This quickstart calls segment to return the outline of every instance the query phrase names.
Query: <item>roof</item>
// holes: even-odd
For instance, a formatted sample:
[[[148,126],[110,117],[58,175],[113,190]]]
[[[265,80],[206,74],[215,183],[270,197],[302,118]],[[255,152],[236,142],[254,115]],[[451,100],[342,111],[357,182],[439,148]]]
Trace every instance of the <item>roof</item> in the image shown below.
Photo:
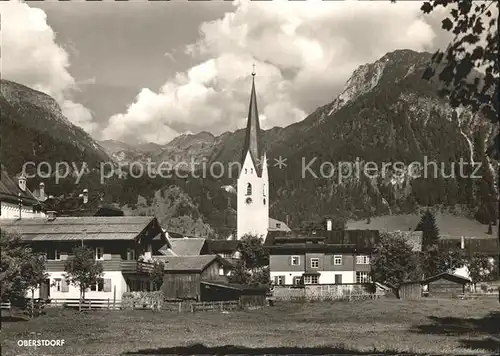
[[[231,253],[235,252],[238,248],[240,244],[240,241],[236,240],[206,240],[207,245],[208,253],[216,254],[221,253]]]
[[[283,222],[272,218],[271,218],[269,218],[269,224],[268,231],[283,231],[288,232],[292,230]]]
[[[500,251],[499,242],[495,236],[494,238],[490,237],[491,238],[464,238],[464,250],[471,253],[489,254],[498,255],[498,251]],[[444,237],[441,237],[438,242],[440,246],[446,249],[451,250],[457,250],[461,249],[461,239],[452,239]]]
[[[128,216],[126,217],[59,217],[52,221],[45,218],[35,218],[18,220],[4,219],[0,220],[0,226],[6,230],[20,233],[22,241],[51,241],[74,240],[134,240],[157,218],[151,217],[146,217]]]
[[[390,235],[395,235],[400,234],[412,247],[412,251],[417,252],[423,251],[422,250],[422,244],[423,232],[421,231],[395,231],[387,233]]]
[[[181,271],[185,272],[190,271],[195,272],[199,272],[203,271],[206,267],[214,261],[217,260],[224,264],[231,265],[216,255],[201,255],[199,256],[154,256],[159,260],[163,261],[165,264],[165,271]]]
[[[379,231],[375,230],[333,230],[319,232],[318,235],[314,235],[302,236],[298,235],[292,236],[280,236],[277,232],[268,233],[264,246],[275,251],[280,250],[287,250],[291,249],[296,250],[321,251],[338,251],[349,250],[367,251],[373,249],[380,239]]]
[[[252,73],[252,84],[248,116],[244,143],[242,152],[241,165],[243,166],[248,151],[259,176],[261,176],[262,170],[261,165],[257,164],[262,158],[261,146],[261,133],[258,112],[255,84],[255,73]]]
[[[25,205],[35,205],[40,203],[33,194],[27,187],[25,191],[21,190],[18,185],[10,176],[6,170],[2,164],[0,167],[1,172],[0,187],[0,201],[9,201],[18,204],[18,194],[21,193],[21,196]]]
[[[470,283],[471,279],[458,275],[446,272],[444,272],[428,278],[422,281],[423,284],[427,284],[434,281],[441,279],[444,279],[458,283],[465,284]]]
[[[436,223],[439,229],[441,237],[460,239],[461,236],[473,238],[490,238],[498,236],[498,224],[492,227],[493,235],[487,235],[488,225],[484,225],[475,220],[466,217],[453,215],[448,213],[435,213]],[[397,215],[388,215],[377,217],[372,217],[368,225],[366,220],[352,221],[347,222],[347,229],[374,229],[382,231],[394,231],[399,230],[403,231],[414,230],[420,220],[421,216],[417,214],[401,214]]]
[[[58,216],[124,216],[124,212],[119,208],[108,202],[104,202],[99,195],[94,195],[89,197],[88,202],[84,204],[82,197],[73,196],[48,198],[45,202],[46,210],[51,210],[56,211]]]
[[[205,245],[206,240],[203,238],[185,238],[181,239],[170,239],[171,248],[176,255],[181,256],[193,256],[200,255],[202,250]]]

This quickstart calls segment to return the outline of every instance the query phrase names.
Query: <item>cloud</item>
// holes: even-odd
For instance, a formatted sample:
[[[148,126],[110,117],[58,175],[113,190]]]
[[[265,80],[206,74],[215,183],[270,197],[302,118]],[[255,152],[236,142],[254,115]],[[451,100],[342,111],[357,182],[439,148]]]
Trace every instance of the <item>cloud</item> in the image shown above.
[[[47,23],[46,15],[43,10],[30,7],[26,4],[17,1],[1,2],[0,9],[2,17],[2,78],[7,79],[23,84],[52,96],[60,105],[64,115],[72,122],[91,133],[97,128],[93,121],[91,112],[84,106],[73,101],[71,97],[71,91],[76,88],[75,80],[68,71],[69,64],[69,56],[66,50],[57,44],[55,40],[55,33]]]
[[[201,39],[186,47],[186,52],[198,60],[198,64],[166,81],[157,93],[144,88],[125,112],[111,117],[103,135],[107,138],[126,140],[152,140],[158,143],[166,143],[180,133],[206,130],[218,133],[244,127],[251,84],[252,63],[256,64],[256,86],[260,113],[263,127],[284,126],[303,119],[317,107],[328,103],[338,94],[348,78],[359,65],[375,61],[386,53],[397,49],[432,50],[436,34],[419,9],[421,4],[417,2],[359,2],[355,1],[335,2],[316,1],[302,2],[277,1],[262,3],[237,0],[234,4],[234,11],[226,13],[222,18],[201,24]]]

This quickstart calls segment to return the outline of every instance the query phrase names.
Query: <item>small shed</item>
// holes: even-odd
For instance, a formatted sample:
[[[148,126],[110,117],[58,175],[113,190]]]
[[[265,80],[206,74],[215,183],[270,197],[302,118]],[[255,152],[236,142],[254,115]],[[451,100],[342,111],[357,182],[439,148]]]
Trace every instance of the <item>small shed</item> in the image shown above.
[[[164,278],[162,289],[166,299],[172,300],[187,299],[201,301],[201,281],[212,281],[227,282],[227,275],[232,266],[227,260],[215,255],[202,255],[200,256],[161,256],[161,260],[165,263]]]
[[[260,287],[251,287],[243,285],[230,283],[207,281],[201,281],[201,301],[224,301],[239,300],[242,307],[257,307],[266,305],[267,301],[266,296],[268,288],[264,286]]]
[[[458,297],[460,294],[464,294],[466,290],[466,286],[471,283],[470,279],[465,277],[450,273],[444,272],[426,279],[422,283],[425,292],[427,292],[429,297],[448,298],[454,297]]]

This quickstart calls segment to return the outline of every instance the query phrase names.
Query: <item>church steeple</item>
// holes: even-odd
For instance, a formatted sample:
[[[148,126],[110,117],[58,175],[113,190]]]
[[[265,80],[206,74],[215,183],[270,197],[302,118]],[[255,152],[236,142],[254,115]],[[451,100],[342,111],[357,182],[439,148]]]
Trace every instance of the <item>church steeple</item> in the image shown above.
[[[262,158],[260,144],[260,134],[261,136],[258,112],[256,93],[255,86],[255,74],[256,76],[255,69],[252,73],[252,86],[249,106],[249,110],[246,131],[244,144],[242,154],[241,164],[243,165],[245,159],[248,151],[252,159],[253,163],[256,168],[259,175],[261,170],[258,164]]]

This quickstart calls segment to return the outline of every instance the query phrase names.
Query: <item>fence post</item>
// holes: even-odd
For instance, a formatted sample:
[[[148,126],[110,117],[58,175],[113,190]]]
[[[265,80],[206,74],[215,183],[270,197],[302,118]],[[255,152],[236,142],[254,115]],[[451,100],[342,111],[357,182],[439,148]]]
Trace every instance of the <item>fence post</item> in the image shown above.
[[[91,305],[92,301],[93,300],[89,299],[89,308],[87,309],[91,310]]]
[[[107,302],[107,308],[109,312],[110,309],[110,300],[108,297]]]
[[[181,313],[182,309],[182,302],[179,301],[178,304],[178,312]]]
[[[190,308],[191,306],[191,312],[195,313],[194,312],[194,304],[195,303],[191,304]]]
[[[113,286],[113,310],[115,309],[116,295],[116,286],[117,285]]]

